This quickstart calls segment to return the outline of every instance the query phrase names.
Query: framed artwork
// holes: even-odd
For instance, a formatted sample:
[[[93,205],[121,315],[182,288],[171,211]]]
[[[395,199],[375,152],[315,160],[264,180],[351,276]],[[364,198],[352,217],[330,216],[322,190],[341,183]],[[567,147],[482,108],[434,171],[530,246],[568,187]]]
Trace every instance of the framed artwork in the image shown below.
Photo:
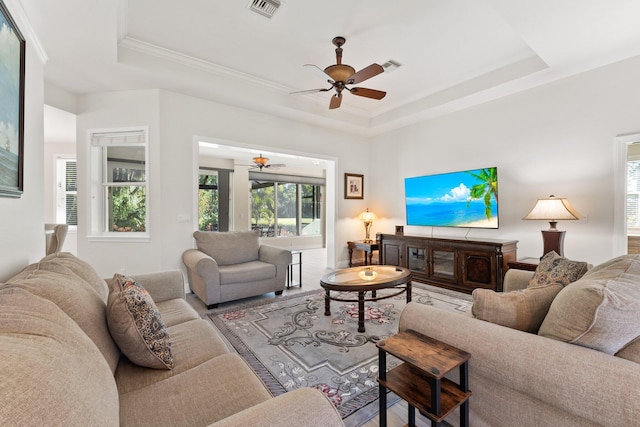
[[[0,147],[0,196],[7,197],[20,197],[23,192],[24,138],[24,104],[25,82],[25,40],[3,2],[0,0],[0,95]]]
[[[364,175],[358,174],[345,173],[345,182],[344,199],[363,199],[364,185]]]

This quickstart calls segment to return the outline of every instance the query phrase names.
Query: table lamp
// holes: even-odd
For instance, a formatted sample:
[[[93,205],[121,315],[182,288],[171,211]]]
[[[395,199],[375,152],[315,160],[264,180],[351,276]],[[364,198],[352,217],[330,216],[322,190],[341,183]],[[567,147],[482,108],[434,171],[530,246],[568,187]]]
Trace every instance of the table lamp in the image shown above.
[[[563,244],[565,231],[561,231],[556,228],[557,220],[577,220],[582,218],[582,215],[573,208],[565,198],[557,197],[552,195],[547,198],[542,198],[538,200],[533,208],[523,219],[528,220],[545,220],[549,221],[550,229],[541,231],[544,245],[543,256],[549,252],[554,250],[559,256],[564,256],[563,249]]]
[[[371,243],[372,241],[370,238],[370,232],[373,221],[378,218],[377,217],[374,213],[370,212],[368,208],[367,207],[366,211],[361,213],[360,216],[364,224],[365,228],[366,236],[364,242],[367,243]]]

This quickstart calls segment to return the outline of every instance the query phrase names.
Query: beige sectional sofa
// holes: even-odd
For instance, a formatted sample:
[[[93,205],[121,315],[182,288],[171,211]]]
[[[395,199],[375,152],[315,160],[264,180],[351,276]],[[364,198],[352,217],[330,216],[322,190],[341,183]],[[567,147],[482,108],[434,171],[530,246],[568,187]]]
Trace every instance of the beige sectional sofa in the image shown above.
[[[501,301],[499,320],[504,324],[511,323],[525,329],[533,323],[522,318],[540,315],[540,311],[532,305],[546,304],[540,329],[532,333],[410,302],[402,312],[399,327],[400,331],[411,329],[458,347],[472,355],[469,365],[470,387],[473,393],[470,399],[470,426],[536,427],[543,426],[579,427],[596,426],[637,426],[640,422],[640,259],[636,254],[613,259],[591,269],[578,280],[562,287],[549,300],[550,284],[538,283],[539,289],[529,283],[533,273],[509,269],[504,281],[512,292],[489,297]],[[474,293],[474,307],[483,297],[484,309],[489,306],[485,297]],[[457,415],[446,420],[457,425]]]
[[[129,426],[221,426],[252,425],[343,426],[339,414],[322,393],[314,389],[301,389],[273,398],[262,383],[239,356],[230,352],[211,324],[200,318],[185,300],[183,275],[178,271],[135,276],[135,281],[142,285],[155,304],[171,343],[172,369],[155,369],[136,365],[123,355],[110,333],[107,311],[109,292],[119,286],[101,279],[90,265],[67,253],[57,253],[29,266],[0,287],[0,425],[5,426]]]

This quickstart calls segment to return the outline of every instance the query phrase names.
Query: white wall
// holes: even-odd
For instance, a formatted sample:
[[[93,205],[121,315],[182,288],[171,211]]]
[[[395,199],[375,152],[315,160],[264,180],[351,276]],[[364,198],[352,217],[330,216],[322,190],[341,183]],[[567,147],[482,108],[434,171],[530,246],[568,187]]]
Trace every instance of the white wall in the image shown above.
[[[26,56],[24,160],[24,192],[20,198],[12,198],[0,197],[0,234],[2,241],[0,248],[0,282],[9,278],[29,263],[39,260],[45,253],[43,193],[43,117],[44,94],[43,83],[43,65],[33,47],[32,40],[28,39],[24,30],[26,39]],[[23,28],[25,23],[20,19],[11,2],[5,3],[19,26]]]
[[[185,214],[195,216],[195,182],[197,149],[193,139],[195,135],[253,146],[285,150],[290,153],[340,158],[335,175],[326,179],[337,195],[337,206],[329,206],[336,220],[328,226],[331,237],[328,265],[344,264],[347,258],[346,240],[362,238],[362,223],[353,220],[366,206],[366,201],[343,200],[343,172],[369,174],[368,159],[361,154],[369,147],[366,139],[175,93],[157,90],[82,95],[78,98],[78,128],[79,220],[78,256],[93,265],[101,275],[107,277],[119,271],[131,274],[182,267],[181,255],[186,248],[194,247],[192,235],[197,221],[184,222]],[[150,129],[150,199],[151,239],[148,243],[132,243],[89,241],[86,236],[87,225],[81,218],[88,218],[88,171],[86,167],[88,156],[87,133],[89,129],[137,126],[146,124]],[[365,197],[372,192],[365,180]]]
[[[487,237],[519,240],[518,256],[540,256],[542,252],[541,230],[549,228],[548,223],[541,221],[525,221],[521,219],[533,206],[537,198],[552,194],[566,197],[579,212],[589,217],[587,221],[561,221],[557,228],[568,231],[565,238],[565,255],[570,258],[599,263],[615,255],[613,247],[613,173],[616,135],[640,131],[640,84],[637,77],[640,73],[640,57],[628,60],[477,107],[392,132],[376,138],[372,147],[371,167],[381,172],[374,175],[372,185],[374,205],[370,206],[384,220],[374,223],[374,231],[392,232],[394,224],[405,224],[403,179],[407,177],[475,168],[497,166],[499,175],[500,226],[498,230],[470,230],[469,237]],[[405,234],[464,235],[469,229],[406,227]],[[397,155],[393,160],[389,155],[391,146]]]
[[[180,169],[163,170],[160,158],[162,152],[159,130],[159,90],[146,90],[133,92],[119,92],[78,96],[77,136],[78,210],[78,256],[92,265],[102,277],[111,277],[115,272],[131,274],[158,271],[165,266],[162,259],[163,247],[172,245],[171,236],[163,230],[164,205],[170,205],[171,201],[164,198],[163,183],[168,175],[177,175]],[[149,231],[152,235],[150,242],[134,242],[89,240],[87,236],[90,230],[89,217],[90,173],[88,169],[90,154],[89,131],[132,127],[145,126],[149,128],[149,151],[150,167],[149,180],[152,190],[149,195],[150,211],[155,213],[150,218]],[[176,263],[165,268],[177,268]]]

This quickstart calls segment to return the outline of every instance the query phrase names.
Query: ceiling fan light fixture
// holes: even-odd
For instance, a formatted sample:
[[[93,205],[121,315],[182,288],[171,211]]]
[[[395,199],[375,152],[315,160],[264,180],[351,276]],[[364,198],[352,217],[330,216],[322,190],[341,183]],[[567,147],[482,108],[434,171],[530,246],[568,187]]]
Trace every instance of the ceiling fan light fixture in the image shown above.
[[[260,156],[256,157],[253,158],[254,163],[264,166],[266,165],[269,160],[269,158],[263,157],[260,153]]]
[[[324,69],[325,73],[331,77],[333,81],[338,82],[346,82],[349,77],[355,73],[355,69],[349,65],[341,64],[337,64],[335,65],[331,65]]]

